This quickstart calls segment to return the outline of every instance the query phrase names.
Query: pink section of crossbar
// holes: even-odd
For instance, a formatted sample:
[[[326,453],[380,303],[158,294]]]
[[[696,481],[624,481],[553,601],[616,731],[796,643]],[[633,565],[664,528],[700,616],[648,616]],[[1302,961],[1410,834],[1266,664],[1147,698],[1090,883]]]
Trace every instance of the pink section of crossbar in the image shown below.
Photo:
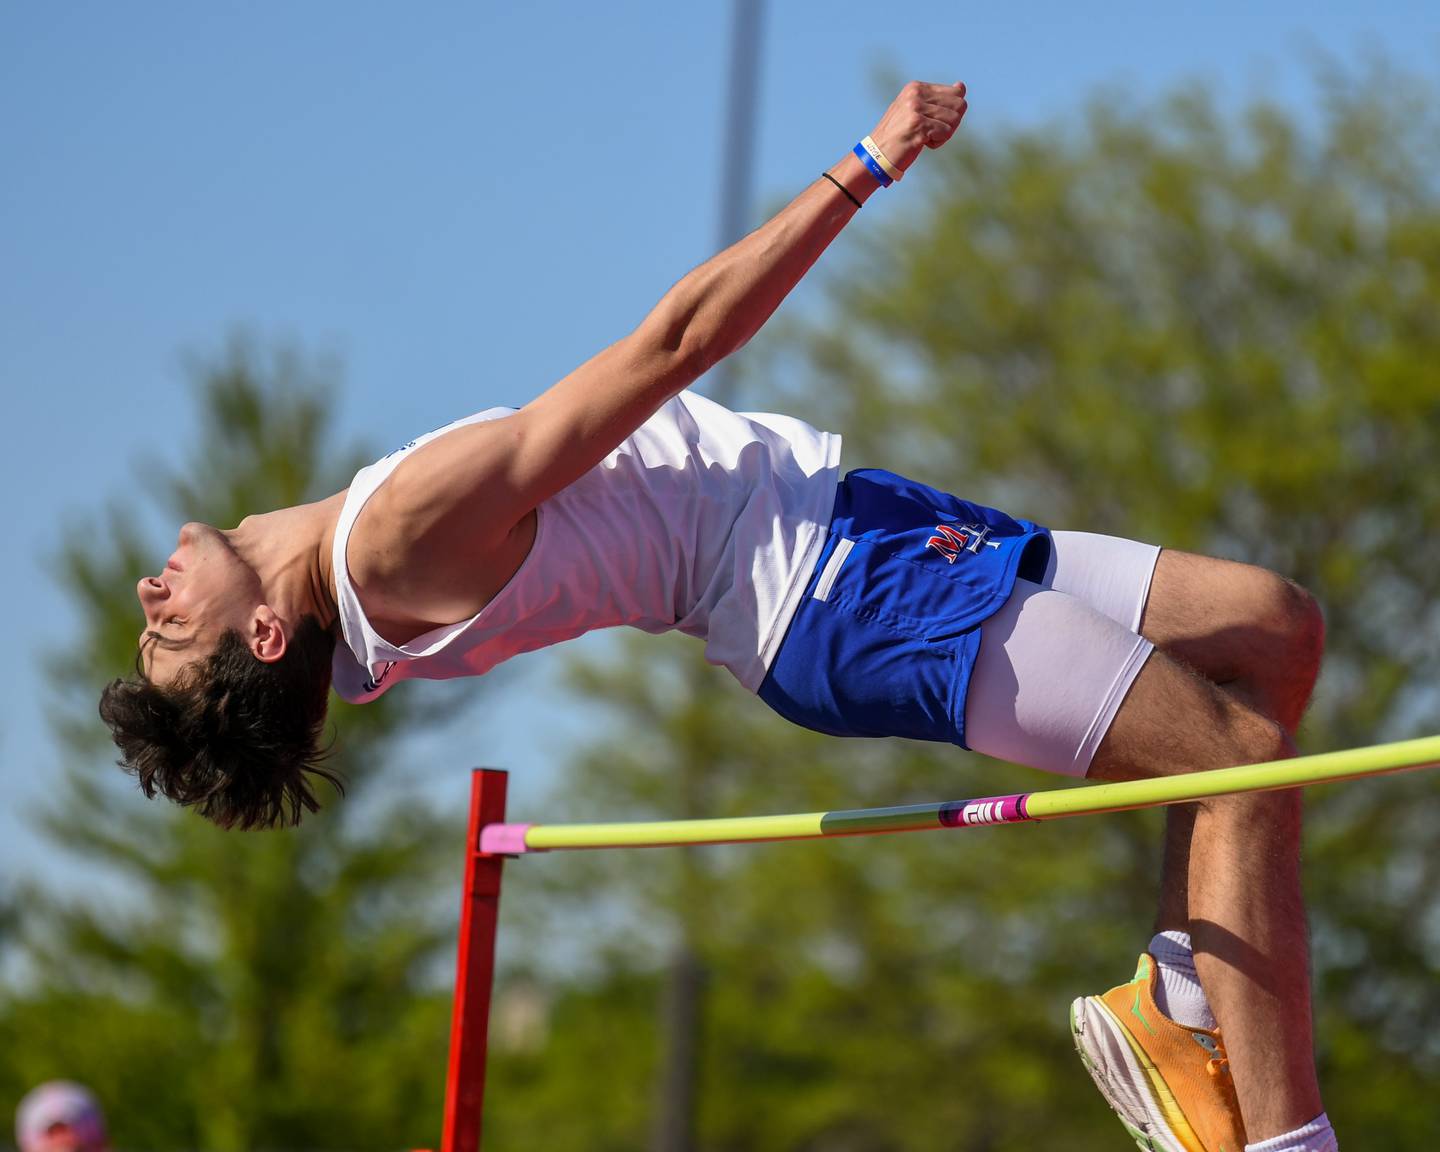
[[[489,824],[481,830],[479,841],[479,849],[482,854],[500,856],[517,856],[528,852],[525,842],[526,832],[534,825],[526,824]]]
[[[940,811],[940,823],[946,827],[967,827],[1018,822],[1028,820],[1027,803],[1030,793],[948,803]]]

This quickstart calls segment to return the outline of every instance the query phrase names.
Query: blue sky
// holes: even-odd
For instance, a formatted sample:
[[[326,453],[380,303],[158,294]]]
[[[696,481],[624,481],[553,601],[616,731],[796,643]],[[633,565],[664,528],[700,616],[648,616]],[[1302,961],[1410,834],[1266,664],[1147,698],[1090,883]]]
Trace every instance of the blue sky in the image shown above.
[[[729,7],[719,0],[597,4],[27,3],[0,3],[0,390],[8,416],[2,478],[8,507],[3,593],[10,637],[0,715],[0,875],[54,864],[22,819],[57,771],[37,665],[77,624],[46,567],[68,525],[133,488],[147,453],[178,460],[192,415],[182,357],[217,350],[235,328],[339,357],[344,367],[340,431],[385,449],[471,410],[526,399],[635,323],[673,280],[713,251]],[[877,74],[968,82],[971,132],[1062,117],[1103,83],[1125,100],[1185,85],[1210,87],[1227,100],[1265,92],[1302,110],[1312,95],[1306,62],[1318,51],[1352,63],[1374,50],[1432,78],[1440,73],[1440,15],[1432,3],[1067,4],[1017,0],[992,6],[770,0],[765,23],[756,171],[759,204],[799,189],[872,127],[886,102]],[[459,734],[412,750],[416,768],[443,795],[464,793],[464,767],[484,761],[518,771],[518,812],[577,729],[553,731],[556,655],[542,654],[485,699],[484,739]],[[857,227],[903,210],[914,181],[871,201]],[[172,537],[157,534],[157,568]]]

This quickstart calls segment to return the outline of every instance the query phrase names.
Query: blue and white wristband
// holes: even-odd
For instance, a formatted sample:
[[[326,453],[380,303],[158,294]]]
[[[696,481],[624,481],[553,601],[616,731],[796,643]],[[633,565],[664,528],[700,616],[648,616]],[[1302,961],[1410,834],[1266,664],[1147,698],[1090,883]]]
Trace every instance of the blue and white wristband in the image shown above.
[[[903,178],[903,172],[889,160],[872,138],[866,135],[856,147],[855,153],[884,187]]]
[[[853,150],[854,155],[862,162],[875,178],[881,187],[889,187],[894,181],[885,170],[864,146],[863,142],[855,144]]]

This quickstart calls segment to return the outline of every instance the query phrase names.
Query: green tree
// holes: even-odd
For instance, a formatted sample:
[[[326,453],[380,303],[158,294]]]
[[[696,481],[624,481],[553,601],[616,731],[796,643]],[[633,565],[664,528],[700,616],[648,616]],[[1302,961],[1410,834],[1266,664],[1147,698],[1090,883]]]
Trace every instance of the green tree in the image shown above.
[[[1440,368],[1440,129],[1433,86],[1379,69],[1321,75],[1304,118],[1266,101],[1231,112],[1194,93],[1152,104],[1104,93],[1080,116],[1036,130],[967,134],[932,161],[892,223],[859,228],[826,260],[823,305],[770,342],[747,398],[845,431],[847,466],[885,465],[1052,525],[1121,534],[1268,565],[1309,584],[1327,606],[1330,656],[1302,744],[1318,751],[1435,730],[1440,714]],[[628,987],[677,935],[697,941],[713,977],[706,1000],[700,1143],[706,1149],[1017,1149],[1116,1146],[1123,1138],[1070,1052],[1064,1017],[1069,997],[1118,983],[1148,936],[1158,864],[1158,816],[1141,814],[1030,828],[815,845],[587,856],[524,863],[549,874],[563,915],[540,939],[582,939],[593,960],[586,988]],[[1440,1126],[1424,1090],[1439,1073],[1435,827],[1440,827],[1440,780],[1428,774],[1316,791],[1309,801],[1308,853],[1323,1086],[1336,1127],[1371,1146],[1418,1152],[1440,1143]],[[616,736],[580,759],[563,788],[573,811],[592,818],[814,810],[1047,787],[1038,777],[939,746],[823,740],[785,727],[718,673],[690,692],[693,646],[637,639],[576,672],[582,691],[616,709]],[[534,1088],[588,1118],[584,1139],[534,1117],[530,1135],[555,1148],[635,1147],[647,1131],[628,1077],[654,1064],[654,1006],[619,995],[589,1000],[585,1035],[609,1029],[626,1053],[582,1079],[557,1073]],[[558,1015],[541,1066],[579,1034]],[[573,920],[599,903],[624,930],[606,933],[603,920]],[[500,1122],[533,1096],[493,1100]]]
[[[84,860],[101,898],[31,889],[20,898],[19,961],[0,1016],[0,1099],[13,1099],[39,1079],[66,1075],[89,1083],[105,1101],[118,1147],[211,1149],[401,1147],[436,1138],[449,1018],[443,966],[453,939],[461,828],[415,803],[397,800],[390,754],[409,723],[440,720],[455,697],[442,693],[426,716],[389,698],[363,709],[334,706],[334,764],[348,780],[349,799],[307,819],[299,830],[228,834],[166,803],[146,804],[112,763],[116,754],[94,712],[101,683],[133,666],[139,619],[132,585],[165,551],[141,526],[144,498],[110,507],[104,534],[82,526],[71,533],[58,569],[80,616],[79,640],[53,660],[55,726],[67,765],[42,820],[52,842]],[[200,420],[179,470],[147,464],[138,490],[173,522],[192,518],[229,526],[248,513],[316,498],[342,488],[367,454],[334,447],[330,424],[334,370],[287,349],[266,356],[238,339],[220,356],[193,365]]]

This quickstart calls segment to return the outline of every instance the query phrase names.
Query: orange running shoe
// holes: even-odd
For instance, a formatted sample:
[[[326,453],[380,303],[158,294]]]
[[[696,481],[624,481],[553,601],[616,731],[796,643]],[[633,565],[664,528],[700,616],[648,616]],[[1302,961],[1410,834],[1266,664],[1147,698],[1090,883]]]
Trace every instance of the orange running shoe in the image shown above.
[[[1076,998],[1071,1007],[1071,1028],[1077,1050],[1096,1085],[1139,1147],[1150,1152],[1244,1152],[1246,1137],[1220,1032],[1182,1026],[1160,1013],[1153,996],[1158,970],[1150,954],[1141,955],[1134,979],[1100,996]]]

